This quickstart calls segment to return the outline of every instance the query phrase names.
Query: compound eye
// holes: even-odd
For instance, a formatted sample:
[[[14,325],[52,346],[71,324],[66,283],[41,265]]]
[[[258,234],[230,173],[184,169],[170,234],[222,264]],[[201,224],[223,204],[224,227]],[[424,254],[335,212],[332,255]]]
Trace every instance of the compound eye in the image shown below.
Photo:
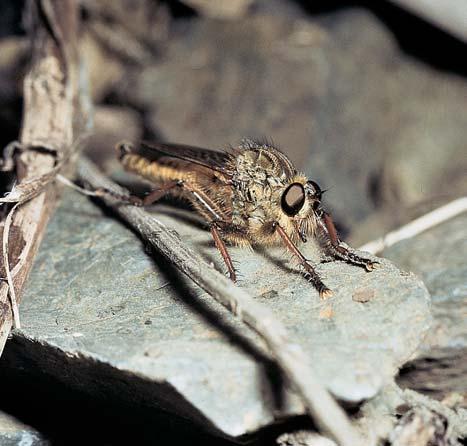
[[[318,200],[321,200],[322,196],[322,191],[319,185],[315,182],[311,180],[310,179],[307,183],[313,188],[314,192],[314,198]]]
[[[293,183],[286,189],[282,196],[281,205],[283,211],[289,216],[293,216],[297,214],[303,206],[305,201],[305,192],[302,184],[298,183]]]

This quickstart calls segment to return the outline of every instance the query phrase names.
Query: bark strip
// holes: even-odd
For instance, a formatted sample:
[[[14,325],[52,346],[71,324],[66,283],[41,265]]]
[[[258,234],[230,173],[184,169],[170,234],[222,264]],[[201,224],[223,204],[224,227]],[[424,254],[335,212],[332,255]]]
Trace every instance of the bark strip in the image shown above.
[[[16,173],[16,182],[12,190],[0,202],[5,206],[14,206],[3,223],[2,277],[9,279],[0,283],[0,306],[4,311],[0,311],[0,355],[13,324],[13,312],[15,321],[19,326],[19,315],[15,307],[21,296],[21,291],[32,265],[33,259],[45,231],[47,222],[56,205],[59,191],[54,181],[57,173],[70,164],[87,121],[87,95],[81,92],[79,78],[83,73],[79,66],[78,49],[78,26],[79,18],[77,0],[28,0],[25,9],[25,16],[31,43],[31,66],[24,80],[24,100],[22,126],[19,141],[11,146],[15,148],[13,160],[7,160],[2,164],[14,166]],[[14,259],[6,258],[12,253],[18,253]],[[4,270],[11,267],[8,273]]]

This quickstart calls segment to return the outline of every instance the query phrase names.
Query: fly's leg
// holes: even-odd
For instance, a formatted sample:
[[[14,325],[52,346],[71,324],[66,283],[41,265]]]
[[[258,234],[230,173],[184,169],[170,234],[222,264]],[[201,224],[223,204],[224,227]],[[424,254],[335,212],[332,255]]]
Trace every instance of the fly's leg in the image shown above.
[[[366,271],[371,271],[379,267],[379,263],[365,258],[361,257],[342,245],[331,217],[329,214],[323,211],[320,222],[320,235],[322,236],[323,246],[327,254],[328,254],[335,258],[340,259],[352,264],[365,267]]]
[[[158,201],[174,189],[178,187],[183,187],[183,182],[179,180],[174,180],[161,185],[161,187],[153,190],[147,195],[142,199],[142,206],[148,206]]]
[[[213,222],[210,226],[210,230],[216,246],[220,253],[227,267],[229,274],[230,279],[235,283],[237,281],[236,272],[231,258],[229,254],[226,246],[222,238],[221,239],[220,229],[217,222]]]
[[[227,227],[228,223],[224,222],[220,219],[220,212],[217,205],[202,191],[190,184],[179,180],[175,180],[164,184],[159,188],[154,190],[143,199],[131,195],[125,196],[115,194],[111,191],[103,189],[96,191],[102,196],[110,195],[121,202],[131,204],[138,206],[147,206],[157,201],[175,188],[180,187],[192,196],[192,198],[202,206],[212,217],[210,225],[210,230],[216,246],[220,253],[227,267],[230,278],[233,282],[236,282],[236,272],[226,246],[221,236],[220,231]]]
[[[210,223],[210,229],[216,246],[220,252],[227,267],[229,274],[230,279],[234,282],[237,280],[236,275],[236,271],[231,258],[227,250],[225,243],[221,237],[229,234],[233,235],[238,239],[248,239],[245,229],[226,221],[219,220],[215,220]]]
[[[178,180],[174,180],[161,185],[161,187],[153,190],[147,195],[143,198],[138,197],[133,195],[127,195],[119,194],[107,189],[103,188],[99,188],[94,191],[93,195],[101,197],[106,197],[114,199],[121,203],[134,205],[142,207],[143,206],[148,206],[158,201],[174,189],[183,186],[183,182]]]
[[[210,221],[210,230],[216,247],[219,251],[228,269],[230,279],[235,283],[237,279],[235,269],[233,263],[221,234],[227,232],[231,225],[227,222],[223,221],[221,215],[221,211],[216,203],[212,201],[210,197],[203,191],[188,183],[184,182],[184,183],[179,184],[183,189],[191,195],[194,200],[208,212],[212,217]]]
[[[330,297],[333,293],[322,281],[318,274],[313,267],[298,249],[284,230],[276,221],[273,225],[273,229],[279,234],[288,250],[298,259],[300,265],[305,271],[305,276],[313,285],[318,291],[321,299],[326,299]]]
[[[233,263],[226,246],[221,236],[221,230],[223,233],[230,223],[220,220],[220,212],[217,205],[202,191],[185,182],[179,180],[175,180],[164,184],[159,188],[154,190],[142,199],[132,195],[125,196],[125,195],[116,194],[112,191],[105,189],[96,189],[95,194],[99,196],[109,196],[121,202],[139,206],[147,206],[156,202],[177,187],[182,188],[191,195],[193,199],[199,203],[204,208],[205,208],[212,217],[210,225],[210,230],[216,246],[220,253],[228,269],[230,279],[236,283],[236,272]]]

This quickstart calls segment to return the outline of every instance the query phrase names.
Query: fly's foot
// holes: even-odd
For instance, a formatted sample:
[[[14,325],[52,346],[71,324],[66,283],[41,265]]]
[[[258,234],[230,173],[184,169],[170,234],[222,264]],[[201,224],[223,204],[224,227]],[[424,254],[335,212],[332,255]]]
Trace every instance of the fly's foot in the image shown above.
[[[341,245],[333,246],[331,245],[329,248],[331,254],[336,258],[347,262],[347,263],[362,267],[363,267],[369,272],[374,270],[380,267],[380,263],[366,258],[362,257],[351,250]]]
[[[333,293],[334,292],[330,289],[324,286],[323,288],[319,290],[320,299],[322,300],[326,300],[331,297],[332,297]]]
[[[319,293],[321,300],[325,300],[332,296],[333,292],[322,282],[319,276],[310,264],[306,263],[305,265],[305,271],[304,276],[309,282],[313,284],[313,285]]]
[[[231,281],[235,284],[237,283],[237,279],[235,270],[229,270],[229,277]]]
[[[379,262],[373,261],[368,261],[365,265],[366,270],[369,272],[370,272],[381,267],[381,265]]]
[[[131,195],[127,197],[128,201],[128,203],[134,206],[141,207],[145,206],[144,205],[143,200],[138,197],[136,197]]]
[[[335,261],[335,257],[334,257],[327,255],[322,255],[320,259],[320,263],[330,263],[334,261]]]

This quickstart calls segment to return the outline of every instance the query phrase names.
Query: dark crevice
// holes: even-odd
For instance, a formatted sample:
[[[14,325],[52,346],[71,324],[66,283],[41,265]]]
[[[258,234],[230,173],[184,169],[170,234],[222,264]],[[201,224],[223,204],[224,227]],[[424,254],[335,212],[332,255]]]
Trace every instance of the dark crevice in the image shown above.
[[[0,409],[35,429],[54,446],[67,445],[152,445],[157,444],[219,446],[233,446],[237,444],[253,444],[257,446],[272,446],[279,434],[299,429],[315,429],[308,416],[293,417],[262,429],[255,433],[232,440],[226,439],[202,429],[201,424],[207,429],[213,429],[208,420],[201,421],[204,417],[180,395],[175,397],[176,390],[166,383],[149,382],[146,378],[132,374],[90,358],[69,356],[63,351],[41,344],[17,334],[13,336],[7,344],[0,362],[0,379],[2,383],[2,394]],[[184,417],[174,415],[164,404],[171,406],[177,405],[182,413],[192,412],[192,417],[199,420],[198,424]]]

